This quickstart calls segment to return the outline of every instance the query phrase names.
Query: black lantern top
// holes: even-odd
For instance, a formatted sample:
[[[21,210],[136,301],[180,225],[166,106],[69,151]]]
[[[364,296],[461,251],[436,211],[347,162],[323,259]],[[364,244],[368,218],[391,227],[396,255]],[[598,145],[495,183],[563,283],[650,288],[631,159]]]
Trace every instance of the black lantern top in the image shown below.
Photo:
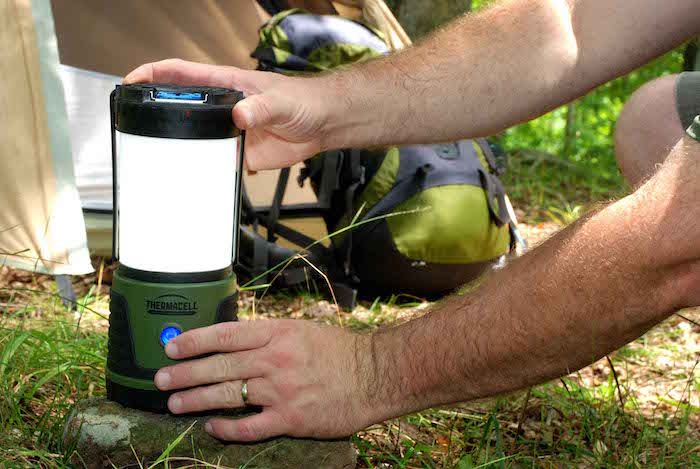
[[[151,137],[185,139],[216,139],[238,137],[241,131],[233,123],[232,110],[236,103],[244,98],[243,93],[230,89],[206,87],[187,87],[165,84],[135,84],[131,85],[118,85],[112,95],[114,126],[119,132]]]

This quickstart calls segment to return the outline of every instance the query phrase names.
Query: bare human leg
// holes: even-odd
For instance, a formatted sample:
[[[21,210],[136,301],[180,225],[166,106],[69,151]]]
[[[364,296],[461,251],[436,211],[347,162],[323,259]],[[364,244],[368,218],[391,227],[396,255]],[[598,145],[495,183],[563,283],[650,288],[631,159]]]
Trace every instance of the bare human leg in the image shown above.
[[[630,184],[635,187],[653,175],[685,131],[678,115],[675,92],[678,75],[671,75],[652,81],[638,90],[625,105],[617,123],[615,137],[616,155],[621,171]]]

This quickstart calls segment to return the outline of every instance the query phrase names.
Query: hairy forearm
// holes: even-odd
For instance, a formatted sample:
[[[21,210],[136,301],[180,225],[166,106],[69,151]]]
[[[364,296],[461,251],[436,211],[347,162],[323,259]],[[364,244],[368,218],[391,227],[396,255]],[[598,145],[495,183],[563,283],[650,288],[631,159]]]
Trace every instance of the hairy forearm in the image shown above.
[[[377,420],[391,417],[431,406],[477,398],[515,390],[575,371],[636,338],[677,309],[697,302],[696,296],[690,297],[700,276],[697,220],[700,191],[682,186],[692,186],[700,159],[700,143],[686,142],[692,148],[691,165],[666,165],[658,175],[634,194],[576,223],[503,270],[493,274],[471,293],[455,296],[438,305],[425,317],[373,335],[374,378],[378,383],[379,396],[388,403]]]
[[[422,143],[488,135],[534,117],[580,96],[599,84],[625,73],[675,46],[698,29],[700,17],[694,0],[678,0],[670,4],[656,0],[640,0],[632,5],[626,0],[508,0],[482,13],[462,17],[420,44],[395,55],[319,79],[318,85],[331,90],[329,101],[336,103],[334,118],[330,119],[326,147],[398,143]]]

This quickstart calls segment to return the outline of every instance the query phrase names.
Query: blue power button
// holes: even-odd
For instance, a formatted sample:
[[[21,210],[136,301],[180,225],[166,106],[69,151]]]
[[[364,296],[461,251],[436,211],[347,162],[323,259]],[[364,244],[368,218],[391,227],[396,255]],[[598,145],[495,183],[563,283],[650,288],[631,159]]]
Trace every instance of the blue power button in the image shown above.
[[[181,331],[178,327],[168,326],[163,329],[160,335],[160,343],[164,346],[172,339],[180,335]]]

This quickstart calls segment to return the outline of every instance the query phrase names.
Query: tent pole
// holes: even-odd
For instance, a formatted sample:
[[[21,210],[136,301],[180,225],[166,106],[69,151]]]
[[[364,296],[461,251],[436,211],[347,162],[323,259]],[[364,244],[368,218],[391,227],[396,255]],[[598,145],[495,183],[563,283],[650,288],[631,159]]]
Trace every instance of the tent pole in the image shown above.
[[[72,277],[69,275],[57,275],[55,279],[58,289],[59,296],[63,305],[71,310],[75,310],[77,305],[76,301],[77,297],[72,285]]]

